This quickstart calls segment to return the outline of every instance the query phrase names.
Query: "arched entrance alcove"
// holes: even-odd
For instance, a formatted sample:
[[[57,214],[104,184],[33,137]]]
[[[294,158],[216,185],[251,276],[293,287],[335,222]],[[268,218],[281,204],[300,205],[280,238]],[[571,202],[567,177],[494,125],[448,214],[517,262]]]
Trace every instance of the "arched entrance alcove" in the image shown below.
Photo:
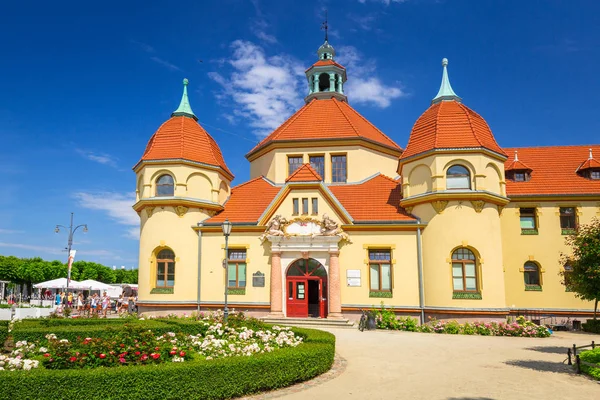
[[[299,259],[293,262],[288,268],[286,275],[286,316],[304,318],[308,317],[321,318],[326,318],[328,311],[328,295],[327,272],[324,266],[319,262],[311,257],[307,259]]]

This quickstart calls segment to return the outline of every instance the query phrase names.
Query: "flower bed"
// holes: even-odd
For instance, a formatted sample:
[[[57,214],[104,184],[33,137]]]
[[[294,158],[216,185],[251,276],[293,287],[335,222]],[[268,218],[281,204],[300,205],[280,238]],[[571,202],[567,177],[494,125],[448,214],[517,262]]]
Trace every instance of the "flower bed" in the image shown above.
[[[380,309],[372,311],[376,314],[377,325],[378,329],[398,330],[406,331],[432,333],[457,334],[495,336],[543,337],[548,337],[552,333],[544,326],[536,325],[530,321],[526,321],[524,317],[518,317],[516,322],[475,322],[471,323],[467,322],[461,324],[456,321],[439,321],[435,319],[431,319],[425,324],[419,325],[416,319],[412,317],[396,317],[393,311],[386,309],[382,306]]]
[[[243,321],[233,318],[231,325],[226,327],[216,320],[195,321],[188,319],[159,320],[126,322],[119,328],[112,323],[87,327],[95,333],[101,326],[113,336],[83,336],[76,340],[65,339],[58,334],[50,334],[37,342],[17,341],[12,354],[3,356],[5,365],[11,364],[10,372],[0,370],[0,393],[11,393],[17,398],[79,398],[94,397],[101,392],[104,399],[137,398],[154,399],[177,398],[228,398],[282,387],[311,378],[328,370],[332,366],[335,349],[335,337],[329,333],[308,329],[270,327],[254,320]],[[13,333],[42,329],[34,324],[25,321],[21,328],[17,322]],[[47,333],[85,327],[56,325],[50,328],[45,327]],[[170,328],[165,332],[157,334],[154,330],[148,331],[147,326]],[[190,334],[192,327],[196,327],[196,334]],[[30,371],[12,371],[17,369],[27,369]]]

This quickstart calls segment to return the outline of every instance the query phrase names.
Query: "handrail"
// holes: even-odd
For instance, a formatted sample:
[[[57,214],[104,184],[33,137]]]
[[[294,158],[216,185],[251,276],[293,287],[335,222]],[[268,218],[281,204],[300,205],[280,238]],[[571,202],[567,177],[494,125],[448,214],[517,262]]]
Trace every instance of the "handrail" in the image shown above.
[[[575,359],[575,367],[577,374],[581,374],[581,365],[588,366],[594,368],[600,368],[600,364],[596,364],[587,362],[580,359],[580,355],[576,353],[578,349],[589,348],[595,349],[596,346],[595,341],[592,341],[590,345],[575,346],[577,344],[573,344],[572,348],[567,348],[568,361],[568,365],[573,365],[572,361],[572,357],[576,358]]]

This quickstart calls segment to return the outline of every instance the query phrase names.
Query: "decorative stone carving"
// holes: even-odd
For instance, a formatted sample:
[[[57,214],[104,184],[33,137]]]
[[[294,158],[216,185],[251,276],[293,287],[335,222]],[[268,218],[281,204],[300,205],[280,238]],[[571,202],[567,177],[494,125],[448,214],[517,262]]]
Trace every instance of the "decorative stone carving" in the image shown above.
[[[306,260],[309,258],[309,252],[307,251],[303,251],[302,254],[302,258]]]
[[[155,207],[146,207],[145,210],[148,218],[152,216],[153,210],[154,212]]]
[[[183,217],[187,212],[188,211],[188,207],[182,206],[176,206],[175,209],[175,211],[179,217]]]
[[[448,203],[448,201],[446,200],[439,200],[437,201],[433,201],[431,204],[434,209],[437,212],[435,213],[441,214],[445,209]]]
[[[412,214],[412,212],[414,208],[414,206],[410,206],[408,207],[403,208],[405,209],[405,210],[408,214]]]
[[[504,206],[498,205],[497,206],[498,215],[501,216],[504,208]]]
[[[342,237],[342,239],[349,241],[348,235],[339,227],[338,223],[334,222],[327,214],[323,214],[323,219],[321,225],[322,226],[321,230],[320,235],[325,236],[332,236],[336,235]]]
[[[283,225],[289,223],[286,219],[280,215],[275,215],[271,221],[267,225],[265,231],[259,238],[263,242],[267,236],[271,235],[272,236],[284,236],[285,234],[283,230]]]
[[[471,203],[473,207],[477,213],[481,213],[485,205],[485,201],[481,200],[472,200]]]

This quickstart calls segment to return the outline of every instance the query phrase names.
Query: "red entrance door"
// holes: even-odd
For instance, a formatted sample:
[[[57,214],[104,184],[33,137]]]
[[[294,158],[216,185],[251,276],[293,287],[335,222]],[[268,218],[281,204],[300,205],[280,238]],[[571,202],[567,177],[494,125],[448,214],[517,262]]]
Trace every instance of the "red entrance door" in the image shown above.
[[[287,316],[305,318],[310,316],[315,317],[326,318],[328,311],[328,294],[327,275],[325,269],[320,263],[313,259],[306,260],[302,259],[293,263],[288,269],[286,283],[286,296]]]

